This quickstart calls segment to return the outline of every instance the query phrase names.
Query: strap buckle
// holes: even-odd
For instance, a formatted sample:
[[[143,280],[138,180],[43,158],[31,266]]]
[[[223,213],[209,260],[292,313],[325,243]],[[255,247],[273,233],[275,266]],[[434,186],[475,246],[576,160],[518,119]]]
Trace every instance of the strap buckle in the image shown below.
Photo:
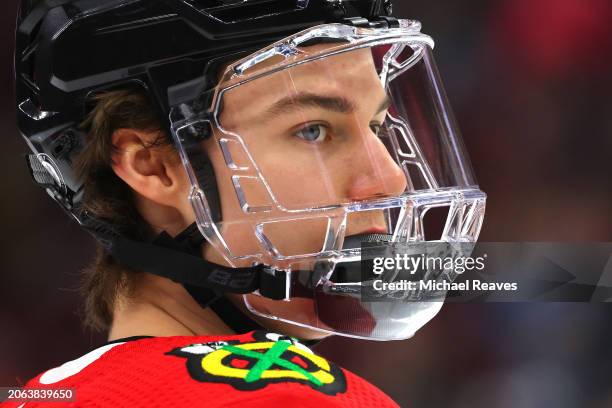
[[[280,270],[267,266],[262,265],[260,270],[259,291],[260,295],[271,299],[289,301],[291,297],[291,292],[292,274],[290,270]]]

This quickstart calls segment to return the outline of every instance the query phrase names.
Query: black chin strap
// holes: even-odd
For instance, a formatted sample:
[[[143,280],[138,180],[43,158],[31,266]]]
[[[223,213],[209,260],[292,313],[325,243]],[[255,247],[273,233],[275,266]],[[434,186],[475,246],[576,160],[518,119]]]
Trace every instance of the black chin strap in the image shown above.
[[[267,330],[251,318],[236,306],[224,295],[223,291],[188,283],[182,283],[187,291],[198,303],[203,308],[209,308],[214,311],[233,332],[238,333],[243,333],[258,330]],[[170,237],[167,233],[162,233],[153,241],[155,245],[197,257],[202,261],[217,268],[223,268],[231,273],[235,273],[236,269],[227,268],[204,261],[201,257],[201,250],[204,239],[197,229],[197,225],[194,223],[174,238]],[[253,271],[253,274],[260,273],[258,267],[251,268],[239,268],[245,276],[248,271]],[[307,341],[308,346],[314,346],[318,341]],[[260,283],[270,281],[260,278]],[[261,284],[258,290],[262,290]]]
[[[115,232],[109,225],[93,218],[79,220],[81,225],[93,233],[111,255],[120,263],[133,269],[145,271],[171,280],[178,283],[206,289],[211,293],[228,293],[247,294],[258,290],[260,295],[275,300],[289,299],[291,278],[289,273],[261,265],[239,268],[232,268],[210,262],[202,258],[200,250],[203,239],[193,238],[200,235],[194,223],[174,239],[164,231],[152,242],[144,242],[133,240]]]
[[[230,268],[206,261],[201,256],[201,250],[204,239],[199,232],[195,223],[191,225],[176,237],[172,237],[164,231],[151,243],[147,243],[131,240],[113,233],[106,226],[94,221],[87,225],[97,238],[104,234],[103,243],[109,252],[121,263],[134,269],[141,270],[161,276],[182,284],[190,295],[204,308],[210,307],[234,332],[241,333],[257,330],[264,330],[264,328],[251,319],[229,301],[223,294],[227,292],[246,294],[258,290],[261,294],[274,299],[283,299],[287,294],[286,285],[261,265],[248,268]]]
[[[262,296],[277,300],[285,299],[288,286],[283,272],[270,269],[262,265],[243,268],[231,268],[206,261],[199,256],[195,256],[183,251],[168,234],[164,232],[152,243],[137,242],[123,238],[115,239],[109,251],[119,262],[134,269],[141,270],[171,279],[176,282],[207,288],[214,291],[244,294],[258,290]]]
[[[221,292],[215,291],[204,287],[200,287],[188,284],[184,284],[185,289],[199,304],[203,308],[209,308],[214,311],[233,332],[238,333],[243,333],[258,330],[267,330],[246,314],[231,301]],[[167,240],[167,234],[162,238],[166,244],[180,245],[191,254],[200,256],[202,246],[204,239],[199,232],[195,223],[189,227],[172,240]],[[309,346],[314,346],[318,341],[314,340],[306,341]],[[163,244],[156,240],[157,245]]]

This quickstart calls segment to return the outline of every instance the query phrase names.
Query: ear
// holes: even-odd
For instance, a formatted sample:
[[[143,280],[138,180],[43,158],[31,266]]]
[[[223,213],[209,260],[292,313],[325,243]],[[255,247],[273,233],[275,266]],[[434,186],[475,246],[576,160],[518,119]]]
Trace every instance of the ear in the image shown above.
[[[153,146],[160,135],[158,131],[146,131],[122,128],[115,131],[111,139],[113,147],[111,158],[113,171],[136,192],[146,198],[160,204],[177,208],[177,198],[184,198],[184,194],[179,194],[185,189],[186,176],[175,151],[169,146]]]

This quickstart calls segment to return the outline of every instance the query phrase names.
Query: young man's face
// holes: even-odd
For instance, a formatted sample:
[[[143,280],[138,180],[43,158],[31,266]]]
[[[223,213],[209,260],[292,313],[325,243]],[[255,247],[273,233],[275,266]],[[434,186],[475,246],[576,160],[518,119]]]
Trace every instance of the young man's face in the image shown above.
[[[333,56],[296,66],[252,81],[227,91],[223,97],[219,123],[222,129],[215,129],[215,137],[208,141],[206,148],[216,173],[222,210],[222,234],[237,256],[262,252],[252,230],[254,224],[273,218],[286,220],[264,225],[263,232],[283,256],[320,252],[324,242],[328,219],[324,217],[295,220],[303,217],[276,210],[275,204],[279,204],[287,210],[300,210],[401,194],[406,188],[406,177],[377,135],[386,115],[389,102],[378,76],[370,49],[363,49]],[[348,218],[346,235],[387,231],[382,212],[373,212],[352,214]],[[257,175],[254,169],[231,173],[219,145],[222,139],[228,139],[226,147],[237,167],[248,166],[247,153],[235,141],[238,136],[242,140],[274,196],[270,197],[262,183],[252,177]],[[236,193],[236,176],[249,207],[271,207],[272,211],[245,213]],[[207,257],[214,257],[212,250],[207,252]]]
[[[256,224],[264,223],[263,233],[280,254],[293,255],[320,252],[326,239],[328,219],[322,216],[307,217],[276,209],[276,203],[290,211],[329,206],[401,194],[406,188],[407,181],[402,170],[393,159],[377,134],[386,116],[389,103],[376,70],[370,49],[363,49],[326,58],[287,69],[233,88],[224,94],[219,122],[221,128],[214,129],[215,136],[206,142],[206,150],[215,170],[221,202],[222,220],[219,230],[235,257],[261,253],[261,245],[253,231]],[[329,315],[321,322],[311,299],[293,298],[290,302],[276,301],[249,294],[249,303],[258,310],[268,314],[331,329],[332,320],[345,317]],[[349,214],[345,235],[388,232],[382,210]],[[248,168],[250,155],[274,195],[272,199],[258,179],[240,178],[244,176],[258,176],[253,168],[241,171],[230,171],[227,162],[228,151],[235,166]],[[321,337],[320,333],[276,322],[269,328],[305,338]],[[270,211],[246,213],[234,187],[236,176],[249,207],[271,207]],[[214,262],[224,263],[214,248],[205,249],[205,257]],[[238,137],[245,144],[247,153],[236,141]],[[249,266],[247,262],[235,262],[235,266]],[[226,143],[225,157],[219,145]],[[266,224],[271,218],[277,221]]]

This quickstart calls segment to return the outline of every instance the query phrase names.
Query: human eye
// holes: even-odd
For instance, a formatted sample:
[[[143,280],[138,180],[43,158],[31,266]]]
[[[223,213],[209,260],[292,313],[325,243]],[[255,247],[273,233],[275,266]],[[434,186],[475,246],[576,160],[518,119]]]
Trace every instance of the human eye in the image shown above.
[[[300,129],[294,133],[294,135],[308,142],[312,142],[317,143],[323,142],[327,138],[328,130],[326,125],[320,124],[308,124]]]

